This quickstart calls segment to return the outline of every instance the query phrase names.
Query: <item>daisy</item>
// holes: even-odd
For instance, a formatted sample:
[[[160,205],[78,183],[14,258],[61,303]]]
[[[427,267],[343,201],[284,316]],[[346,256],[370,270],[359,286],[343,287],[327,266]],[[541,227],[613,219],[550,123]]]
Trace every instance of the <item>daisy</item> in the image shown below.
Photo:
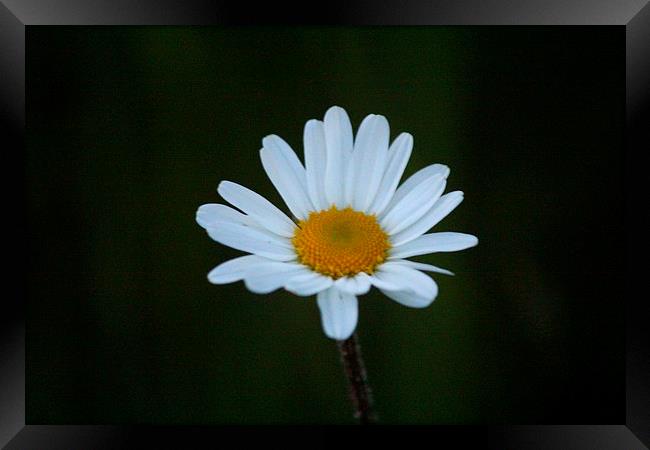
[[[286,142],[275,134],[262,139],[261,160],[265,171],[291,213],[291,218],[259,194],[232,181],[221,181],[217,191],[232,207],[221,204],[206,204],[199,207],[195,219],[215,241],[249,254],[222,263],[208,273],[208,280],[216,285],[243,280],[250,292],[265,294],[281,288],[299,296],[316,296],[325,334],[332,339],[345,340],[354,332],[358,318],[358,296],[365,294],[374,286],[391,299],[407,307],[424,308],[431,304],[438,294],[437,283],[424,272],[452,275],[450,271],[428,264],[412,261],[407,258],[431,253],[457,251],[477,245],[478,239],[472,235],[454,232],[425,233],[449,214],[463,199],[463,192],[456,191],[443,194],[450,171],[446,165],[433,164],[421,169],[399,185],[413,147],[413,136],[402,132],[389,146],[389,124],[384,116],[371,114],[363,120],[355,137],[345,109],[335,106],[327,111],[323,121],[309,119],[304,128],[304,165]]]

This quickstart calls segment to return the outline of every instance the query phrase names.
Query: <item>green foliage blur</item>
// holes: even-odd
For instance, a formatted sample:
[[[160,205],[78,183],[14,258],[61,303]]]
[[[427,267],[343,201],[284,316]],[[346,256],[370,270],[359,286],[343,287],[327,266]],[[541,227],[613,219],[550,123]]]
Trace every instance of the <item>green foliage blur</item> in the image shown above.
[[[393,137],[406,130],[415,137],[414,151],[406,175],[436,161],[452,167],[447,190],[464,190],[465,202],[436,229],[477,234],[480,246],[463,252],[433,255],[418,259],[453,270],[455,276],[434,275],[441,292],[433,305],[423,311],[404,308],[374,291],[361,298],[358,330],[380,418],[383,423],[621,423],[624,412],[622,217],[622,166],[624,79],[624,36],[621,28],[522,27],[224,28],[200,27],[28,27],[27,152],[25,159],[29,237],[27,293],[27,423],[279,424],[296,423],[353,423],[336,345],[323,334],[315,300],[280,291],[264,296],[252,294],[241,283],[219,286],[209,285],[206,275],[214,266],[241,253],[213,242],[194,220],[199,204],[222,202],[215,189],[221,180],[232,180],[255,190],[286,210],[258,161],[262,138],[270,133],[284,137],[302,157],[302,130],[307,119],[321,118],[332,104],[346,108],[356,128],[367,113],[386,115]]]

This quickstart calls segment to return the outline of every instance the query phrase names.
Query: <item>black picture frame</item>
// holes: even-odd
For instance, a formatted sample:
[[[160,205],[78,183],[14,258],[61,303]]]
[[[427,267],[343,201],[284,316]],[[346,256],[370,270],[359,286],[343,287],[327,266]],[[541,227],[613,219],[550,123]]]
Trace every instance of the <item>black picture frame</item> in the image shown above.
[[[443,441],[453,442],[456,448],[468,443],[474,447],[530,449],[563,448],[640,449],[650,445],[650,357],[647,319],[650,308],[643,294],[642,259],[637,263],[647,229],[641,192],[633,184],[643,169],[637,161],[650,146],[650,7],[645,0],[613,2],[595,1],[524,0],[516,2],[501,0],[375,2],[353,1],[330,4],[326,11],[319,8],[297,10],[295,6],[273,4],[254,6],[240,2],[186,0],[120,1],[87,0],[81,1],[1,0],[0,8],[0,115],[2,126],[2,180],[6,211],[11,212],[11,220],[3,220],[8,250],[5,254],[6,268],[3,273],[6,288],[0,316],[0,444],[9,449],[144,448],[185,448],[198,446],[199,438],[207,442],[218,442],[226,437],[244,443],[263,433],[272,439],[285,440],[285,428],[265,428],[252,430],[248,427],[204,427],[41,425],[25,423],[25,300],[23,276],[29,239],[26,229],[25,196],[16,194],[16,186],[25,189],[22,169],[25,129],[25,36],[27,27],[49,25],[205,25],[277,23],[290,24],[363,25],[612,25],[626,28],[626,104],[627,138],[625,158],[625,211],[627,264],[626,285],[621,287],[626,297],[626,423],[602,425],[577,424],[573,425],[441,426],[390,428],[390,433],[415,433],[432,444]],[[356,433],[349,428],[305,427],[291,430],[298,442],[315,433],[320,439],[338,441],[335,431],[345,431],[348,440],[366,444],[369,440],[384,437],[388,429],[378,426],[372,432]]]

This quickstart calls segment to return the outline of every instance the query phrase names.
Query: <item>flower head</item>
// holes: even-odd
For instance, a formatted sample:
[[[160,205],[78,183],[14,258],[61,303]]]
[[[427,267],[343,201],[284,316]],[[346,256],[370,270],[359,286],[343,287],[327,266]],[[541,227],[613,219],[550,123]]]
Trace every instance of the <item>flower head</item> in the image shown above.
[[[451,232],[425,233],[450,213],[464,199],[461,190],[443,194],[450,171],[446,165],[434,164],[423,168],[398,186],[413,148],[413,137],[403,132],[389,145],[389,126],[385,116],[370,114],[363,120],[355,137],[347,113],[342,108],[334,106],[327,111],[323,121],[311,120],[306,123],[304,133],[304,165],[286,142],[276,135],[265,136],[260,154],[263,167],[294,218],[292,219],[260,195],[236,183],[222,180],[217,191],[232,207],[220,204],[205,204],[198,208],[196,220],[215,241],[250,254],[221,263],[208,274],[209,281],[217,285],[243,280],[248,289],[256,293],[268,293],[281,288],[300,296],[316,295],[325,334],[332,339],[345,340],[355,331],[358,315],[357,296],[367,293],[373,285],[394,301],[410,307],[423,308],[432,303],[438,292],[437,283],[423,272],[434,272],[451,275],[450,271],[431,265],[405,259],[430,253],[456,251],[478,245],[477,237],[468,234]]]

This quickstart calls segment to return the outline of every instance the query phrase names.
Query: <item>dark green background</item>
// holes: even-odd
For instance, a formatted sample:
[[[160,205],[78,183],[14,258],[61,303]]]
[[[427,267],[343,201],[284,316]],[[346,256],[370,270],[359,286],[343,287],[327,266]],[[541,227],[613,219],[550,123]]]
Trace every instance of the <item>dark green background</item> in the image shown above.
[[[477,234],[481,244],[469,251],[420,258],[455,271],[456,277],[434,276],[440,287],[439,298],[426,310],[407,309],[374,292],[361,298],[359,331],[380,417],[386,423],[620,423],[624,421],[622,151],[624,121],[624,36],[622,27],[534,27],[324,28],[28,27],[26,164],[28,218],[27,423],[350,423],[350,410],[335,344],[323,335],[315,301],[277,292],[267,296],[252,295],[240,284],[210,286],[205,274],[217,264],[240,253],[212,242],[193,219],[199,204],[221,201],[215,189],[223,178],[247,185],[280,205],[280,199],[265,176],[258,155],[262,136],[279,133],[302,155],[302,127],[309,118],[319,118],[334,104],[347,108],[355,128],[368,112],[386,115],[394,137],[403,130],[414,134],[415,148],[406,174],[437,161],[452,167],[448,188],[464,190],[465,202],[436,229]]]

